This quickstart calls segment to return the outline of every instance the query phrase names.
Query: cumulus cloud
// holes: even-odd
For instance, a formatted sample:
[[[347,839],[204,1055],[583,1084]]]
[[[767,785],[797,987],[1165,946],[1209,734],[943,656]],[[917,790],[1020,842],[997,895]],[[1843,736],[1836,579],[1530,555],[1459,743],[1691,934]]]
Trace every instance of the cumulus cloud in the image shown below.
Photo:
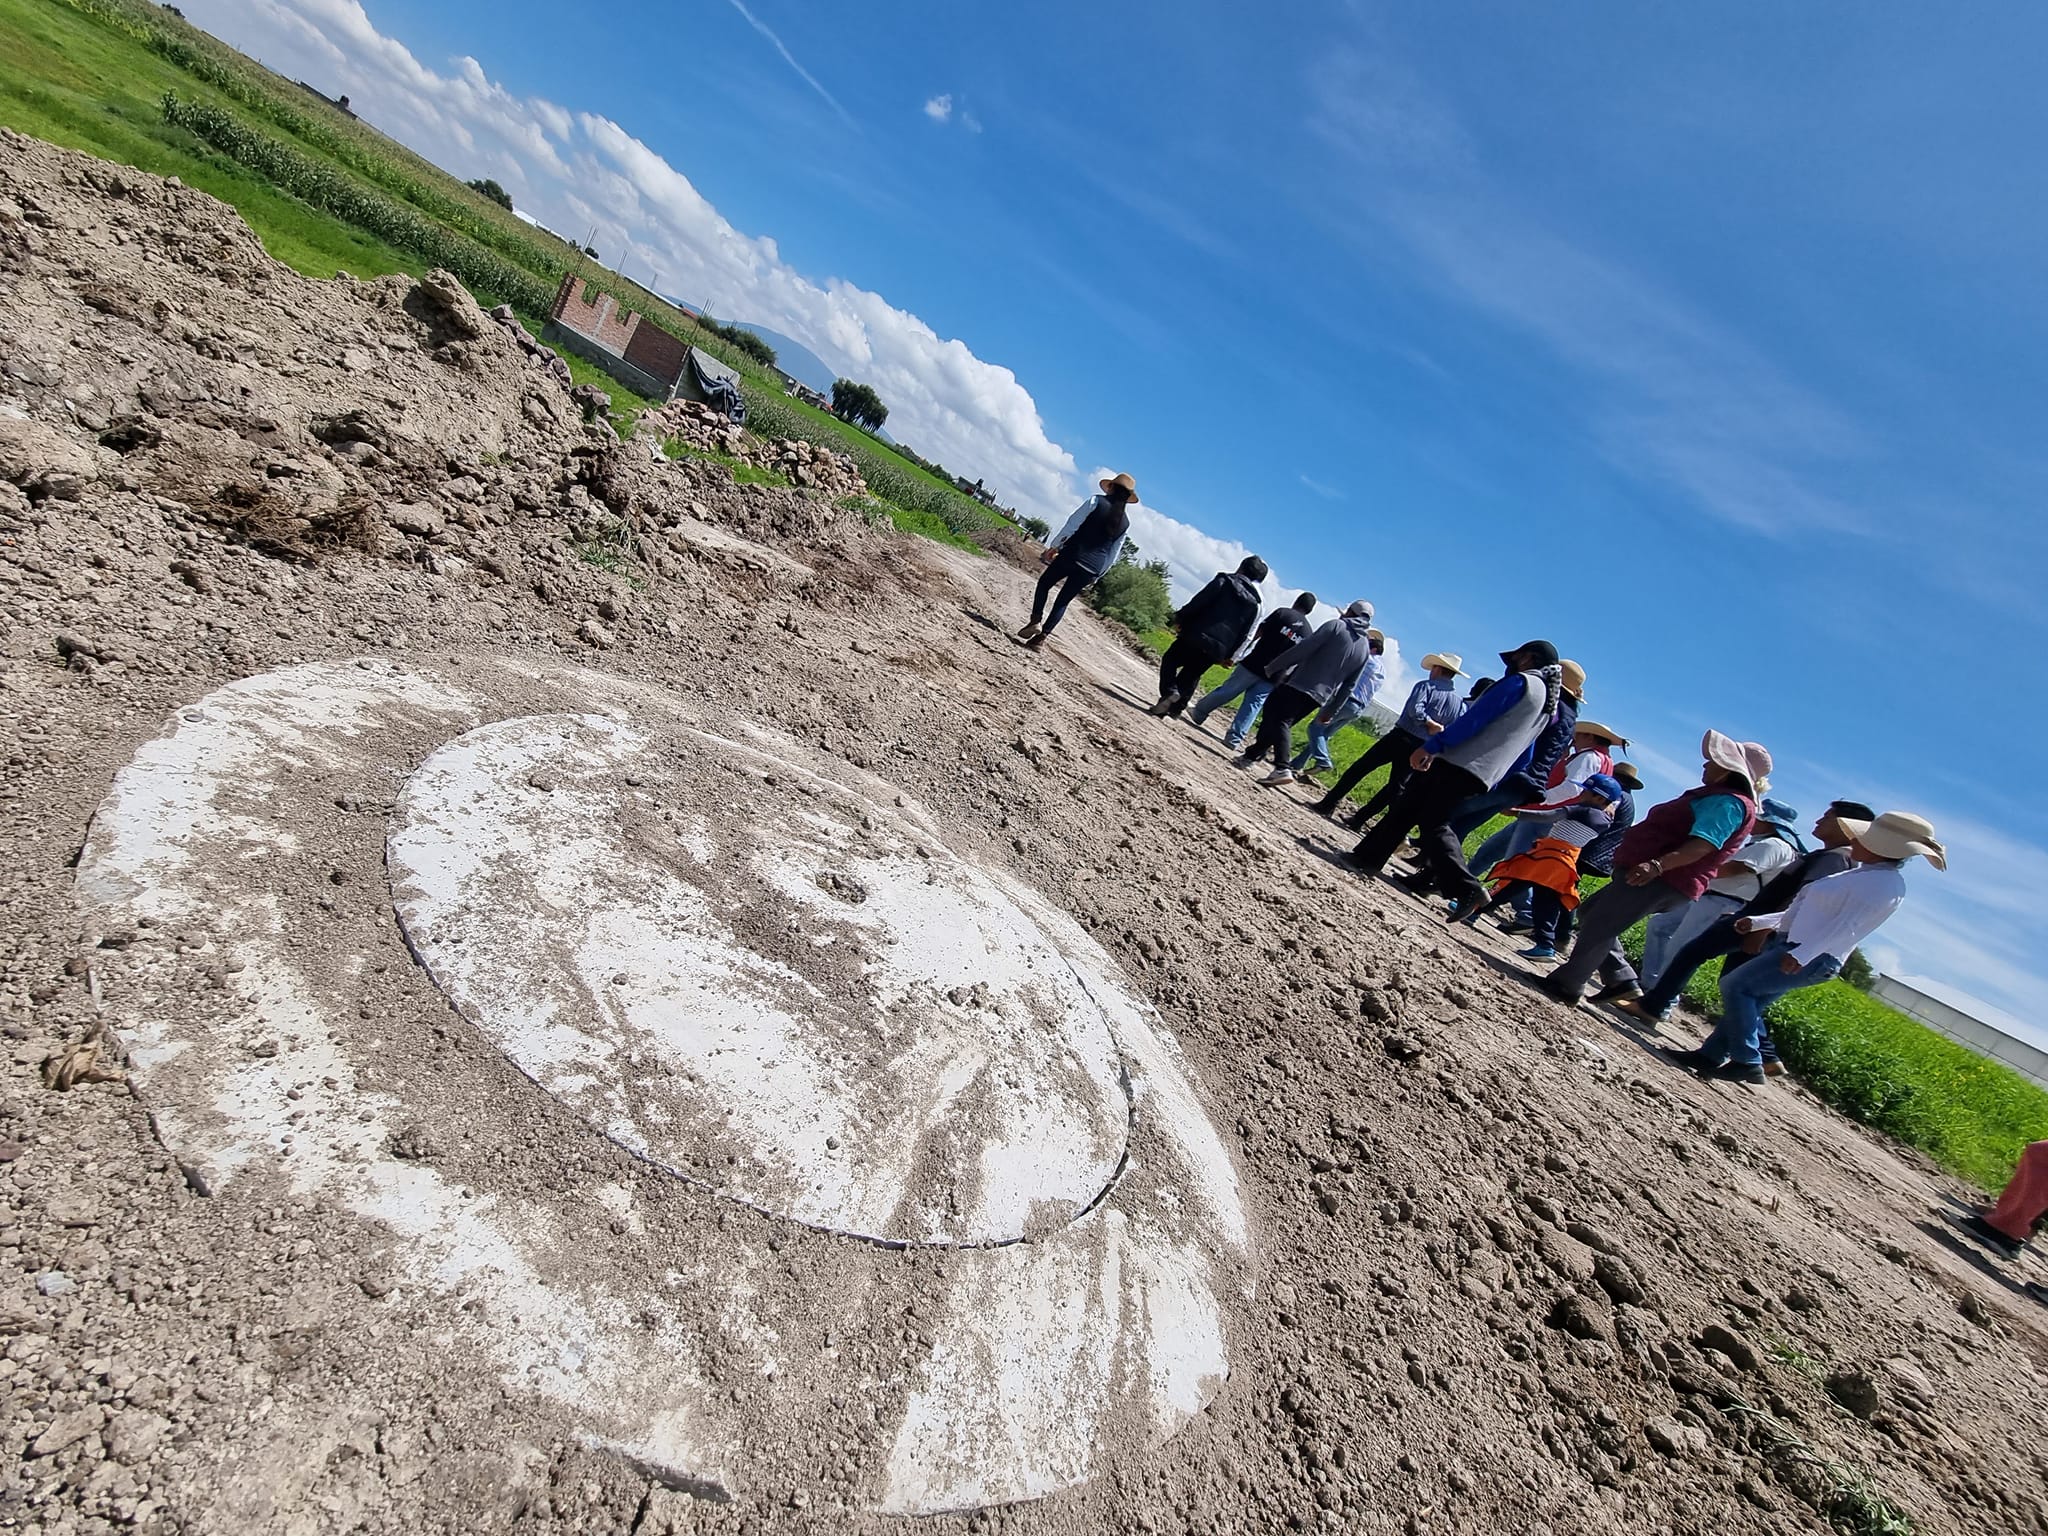
[[[358,0],[187,0],[192,19],[290,77],[305,78],[351,96],[359,115],[464,179],[487,174],[506,186],[521,209],[544,226],[581,240],[592,228],[605,258],[665,292],[794,336],[840,372],[872,383],[891,407],[891,430],[926,456],[983,479],[1005,504],[1051,519],[1064,517],[1078,497],[1074,460],[1046,434],[1034,400],[1009,369],[989,362],[872,292],[832,277],[812,278],[784,264],[773,239],[740,232],[663,156],[610,117],[508,92],[473,58],[453,60],[445,73],[422,64],[403,43],[377,30]],[[728,0],[828,102],[831,97],[739,0]],[[933,98],[953,115],[951,96]]]
[[[923,112],[929,118],[938,123],[949,122],[953,113],[953,97],[949,94],[941,94],[928,99],[924,104]]]

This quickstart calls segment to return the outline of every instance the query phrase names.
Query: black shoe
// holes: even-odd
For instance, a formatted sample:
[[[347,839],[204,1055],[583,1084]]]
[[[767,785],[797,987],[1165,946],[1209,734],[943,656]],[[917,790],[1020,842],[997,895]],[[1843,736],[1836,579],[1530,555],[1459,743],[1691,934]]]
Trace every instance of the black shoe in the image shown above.
[[[1454,901],[1451,905],[1447,921],[1452,925],[1476,926],[1480,914],[1487,904],[1484,897]]]
[[[1314,804],[1313,808],[1317,813],[1327,818],[1334,819],[1343,802],[1340,798],[1327,796]]]
[[[1554,974],[1529,972],[1527,977],[1534,989],[1565,1008],[1577,1008],[1582,999],[1579,994],[1565,991],[1556,984]]]
[[[1659,1045],[1654,1047],[1656,1053],[1672,1064],[1704,1076],[1713,1073],[1723,1065],[1722,1060],[1697,1049],[1688,1050]]]
[[[1768,1078],[1760,1063],[1738,1063],[1730,1061],[1718,1065],[1708,1070],[1706,1075],[1714,1079],[1750,1086],[1767,1086]]]
[[[1989,1224],[1980,1214],[1973,1213],[1963,1216],[1948,1215],[1950,1222],[1963,1233],[2007,1260],[2018,1259],[2024,1250],[2024,1246]]]
[[[1627,998],[1633,999],[1642,997],[1642,990],[1635,981],[1614,983],[1603,987],[1591,994],[1592,1001],[1602,1003]]]

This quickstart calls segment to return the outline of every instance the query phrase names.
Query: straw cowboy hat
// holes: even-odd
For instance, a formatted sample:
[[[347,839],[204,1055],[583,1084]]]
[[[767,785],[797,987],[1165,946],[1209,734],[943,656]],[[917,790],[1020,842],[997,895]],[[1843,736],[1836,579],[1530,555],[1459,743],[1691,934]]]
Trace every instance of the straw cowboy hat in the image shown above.
[[[1613,777],[1626,788],[1632,790],[1642,789],[1644,786],[1639,774],[1634,765],[1626,762],[1616,762],[1613,769]]]
[[[1456,653],[1430,653],[1422,658],[1421,666],[1425,672],[1440,667],[1446,668],[1456,675],[1463,676],[1462,657]]]
[[[1376,628],[1369,627],[1367,631],[1367,637],[1369,641],[1379,642],[1384,643],[1385,637],[1382,631]]]
[[[1102,490],[1106,493],[1118,487],[1126,491],[1131,502],[1136,504],[1139,500],[1135,487],[1135,482],[1129,473],[1120,473],[1111,478],[1106,478],[1098,482]]]
[[[1946,848],[1935,838],[1933,825],[1921,816],[1902,812],[1886,812],[1873,820],[1843,819],[1840,823],[1843,830],[1867,850],[1885,859],[1901,860],[1920,854],[1937,869],[1946,869]]]
[[[1574,734],[1590,736],[1613,745],[1625,746],[1629,743],[1626,738],[1611,728],[1599,722],[1581,718],[1574,723]]]
[[[1566,658],[1560,664],[1563,688],[1576,699],[1583,701],[1586,678],[1586,674],[1581,664]]]

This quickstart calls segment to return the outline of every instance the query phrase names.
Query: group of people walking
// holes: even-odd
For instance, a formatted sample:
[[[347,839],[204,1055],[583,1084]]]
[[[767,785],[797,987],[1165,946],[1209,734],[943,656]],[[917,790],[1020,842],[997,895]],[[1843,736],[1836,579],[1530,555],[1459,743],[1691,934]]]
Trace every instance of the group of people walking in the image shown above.
[[[1501,673],[1459,692],[1464,660],[1453,652],[1430,653],[1392,728],[1327,788],[1315,808],[1333,819],[1367,775],[1384,766],[1387,784],[1348,819],[1362,835],[1348,859],[1361,876],[1381,876],[1412,837],[1413,870],[1397,882],[1416,895],[1447,898],[1454,924],[1507,906],[1506,927],[1531,935],[1524,957],[1556,966],[1531,978],[1557,1002],[1575,1006],[1590,996],[1647,1025],[1662,1021],[1700,965],[1721,958],[1721,1018],[1700,1047],[1665,1054],[1702,1075],[1761,1085],[1777,1068],[1763,1012],[1779,996],[1829,980],[1905,899],[1905,864],[1917,857],[1944,869],[1947,854],[1924,817],[1838,799],[1813,825],[1813,850],[1798,835],[1796,811],[1768,795],[1772,756],[1764,746],[1707,730],[1699,785],[1639,813],[1640,776],[1612,755],[1627,739],[1583,714],[1587,674],[1544,639],[1500,653]],[[1213,579],[1173,616],[1177,636],[1161,659],[1159,696],[1149,712],[1203,729],[1212,713],[1235,706],[1225,739],[1241,769],[1272,765],[1263,782],[1279,787],[1333,768],[1329,738],[1365,711],[1383,682],[1385,639],[1362,598],[1317,627],[1311,592],[1260,618],[1266,564],[1255,555]],[[1137,492],[1128,474],[1115,476],[1051,540],[1022,643],[1040,648],[1073,599],[1117,559]],[[1623,934],[1647,919],[1642,975],[1624,953]],[[1468,858],[1465,839],[1500,814],[1511,819]],[[1222,684],[1196,698],[1207,671],[1230,665]],[[1584,877],[1608,877],[1581,902]],[[1293,731],[1306,719],[1308,740],[1297,749]]]

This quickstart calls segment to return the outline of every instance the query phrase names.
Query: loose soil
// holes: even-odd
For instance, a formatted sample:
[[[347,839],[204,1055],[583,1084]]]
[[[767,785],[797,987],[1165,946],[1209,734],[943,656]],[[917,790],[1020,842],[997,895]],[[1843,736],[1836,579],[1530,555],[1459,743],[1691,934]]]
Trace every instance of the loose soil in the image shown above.
[[[735,486],[716,465],[667,459],[594,423],[448,280],[308,281],[270,261],[230,209],[176,184],[0,134],[0,849],[0,1000],[10,1063],[0,1098],[1,1529],[61,1532],[1275,1531],[2036,1531],[2048,1528],[2048,1315],[2022,1289],[2042,1265],[1989,1262],[1943,1235],[1966,1191],[1784,1084],[1759,1093],[1685,1078],[1603,1014],[1561,1011],[1525,988],[1506,944],[1443,930],[1434,912],[1340,867],[1341,839],[1296,801],[1231,771],[1216,742],[1146,715],[1148,669],[1083,613],[1037,655],[1016,647],[1031,571],[903,537],[792,489]],[[393,1283],[401,1263],[326,1202],[182,1167],[110,1021],[142,1006],[119,985],[152,952],[185,981],[162,1007],[195,1008],[236,983],[160,927],[89,933],[72,869],[115,774],[181,710],[227,682],[308,661],[366,657],[397,668],[568,663],[674,693],[727,735],[757,726],[904,791],[955,853],[1028,888],[1081,924],[1158,1010],[1235,1162],[1251,1229],[1251,1273],[1225,1295],[1229,1372],[1210,1405],[1163,1444],[1113,1428],[1097,1477],[1039,1500],[909,1521],[874,1513],[860,1455],[874,1415],[776,1415],[777,1395],[835,1382],[833,1318],[787,1340],[776,1389],[736,1368],[708,1383],[786,1435],[764,1477],[712,1497],[594,1444],[573,1411],[490,1360],[449,1353],[466,1298]],[[605,1274],[649,1208],[675,1232],[678,1270],[717,1286],[722,1254],[746,1248],[749,1285],[829,1298],[841,1241],[666,1180],[526,1081],[402,958],[353,999],[388,1043],[387,1080],[445,1095],[445,1117],[400,1130],[392,1152],[555,1209],[575,1188],[632,1187],[615,1224],[563,1235],[564,1253]],[[280,865],[278,901],[351,944],[373,905],[402,956],[379,869],[323,858],[347,818],[389,819],[398,785],[367,783],[287,825],[306,857]],[[912,1363],[935,1346],[920,1308],[951,1260],[915,1249],[861,1285],[896,1311],[891,1335],[855,1341]]]

